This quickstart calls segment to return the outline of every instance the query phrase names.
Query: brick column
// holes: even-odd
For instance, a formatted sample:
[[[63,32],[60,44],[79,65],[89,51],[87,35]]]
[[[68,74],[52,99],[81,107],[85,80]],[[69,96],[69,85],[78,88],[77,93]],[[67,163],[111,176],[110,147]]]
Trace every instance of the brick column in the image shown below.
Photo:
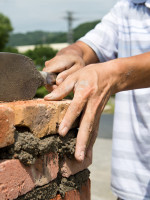
[[[67,100],[63,101],[47,102],[42,99],[37,99],[36,100],[9,102],[11,103],[0,102],[0,200],[11,200],[15,199],[20,200],[63,200],[90,200],[90,185],[89,172],[87,168],[91,163],[91,160],[87,159],[82,163],[77,162],[74,157],[75,144],[78,124],[78,119],[74,124],[72,128],[64,139],[57,134],[57,130],[62,120],[71,101]]]

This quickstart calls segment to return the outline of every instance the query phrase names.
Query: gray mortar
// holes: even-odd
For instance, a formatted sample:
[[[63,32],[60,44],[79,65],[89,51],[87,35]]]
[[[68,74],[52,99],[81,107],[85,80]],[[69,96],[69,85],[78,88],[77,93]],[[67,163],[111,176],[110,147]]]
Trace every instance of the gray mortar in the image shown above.
[[[38,187],[29,192],[24,195],[17,198],[16,200],[50,200],[51,197],[51,199],[54,198],[57,194],[58,189],[58,185],[56,181],[57,180],[53,181],[50,183],[41,187]]]
[[[19,128],[15,133],[15,141],[14,145],[9,146],[11,147],[2,148],[0,152],[0,159],[9,159],[14,158],[18,159],[26,165],[29,165],[34,164],[37,158],[45,154],[50,152],[54,152],[59,154],[60,158],[64,156],[64,153],[68,158],[72,158],[74,156],[76,139],[77,129],[72,130],[64,137],[63,138],[57,135],[49,136],[46,137],[42,139],[40,139],[36,137],[31,133],[26,130],[24,131],[25,130]]]
[[[25,100],[32,99],[35,95],[36,91],[38,87],[44,84],[44,81],[42,77],[34,65],[34,64],[31,59],[25,56],[11,53],[0,53],[0,101],[6,101]]]
[[[68,178],[63,178],[62,177],[61,182],[59,186],[59,192],[63,198],[65,195],[65,193],[71,190],[76,189],[80,191],[81,188],[83,184],[87,182],[88,178],[89,178],[90,172],[88,169],[86,169],[82,171],[74,175],[73,175]]]
[[[68,177],[70,178],[65,178],[59,177],[54,181],[44,186],[36,188],[24,195],[17,198],[16,200],[49,200],[57,196],[55,195],[58,194],[59,194],[64,198],[66,192],[70,191],[71,190],[76,189],[80,191],[81,188],[83,184],[85,184],[89,178],[90,173],[88,169],[86,169],[82,171],[73,176]]]
[[[0,159],[7,159],[16,158],[18,159],[25,164],[29,165],[34,163],[37,158],[45,154],[50,152],[54,152],[59,154],[59,166],[61,165],[60,164],[63,160],[64,155],[65,155],[70,158],[74,158],[75,147],[76,141],[77,129],[74,129],[68,132],[68,133],[65,137],[61,137],[57,135],[49,136],[46,137],[41,139],[35,137],[27,128],[23,127],[16,127],[15,137],[15,141],[14,145],[9,146],[11,147],[2,148],[0,152]],[[55,197],[57,193],[61,194],[62,197],[64,197],[66,192],[75,189],[80,190],[82,185],[88,180],[90,172],[86,169],[81,172],[78,173],[69,177],[70,178],[65,178],[61,176],[60,171],[58,174],[57,179],[56,179],[50,183],[41,187],[38,187],[34,189],[26,194],[17,198],[16,200],[50,200],[50,199]]]

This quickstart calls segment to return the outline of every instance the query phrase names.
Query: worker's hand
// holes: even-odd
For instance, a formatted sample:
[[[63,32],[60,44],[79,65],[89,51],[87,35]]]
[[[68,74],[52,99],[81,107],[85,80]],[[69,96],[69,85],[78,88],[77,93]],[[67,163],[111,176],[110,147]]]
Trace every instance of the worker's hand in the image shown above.
[[[50,92],[54,89],[61,83],[71,74],[76,71],[85,66],[83,59],[78,55],[66,54],[61,54],[56,56],[52,59],[48,61],[46,61],[45,65],[46,67],[42,70],[48,72],[52,72],[59,73],[56,80],[56,85],[51,86],[47,85],[46,87],[49,92]]]
[[[53,92],[46,96],[45,95],[45,100],[61,100],[73,90],[74,92],[74,97],[66,113],[64,118],[61,123],[58,131],[61,136],[65,136],[71,127],[76,118],[82,113],[79,130],[78,132],[76,146],[75,156],[78,161],[83,161],[86,155],[89,157],[92,151],[92,148],[96,138],[98,131],[99,122],[101,114],[110,96],[113,92],[115,84],[114,68],[112,60],[106,63],[89,65],[68,76],[63,83],[58,86]]]

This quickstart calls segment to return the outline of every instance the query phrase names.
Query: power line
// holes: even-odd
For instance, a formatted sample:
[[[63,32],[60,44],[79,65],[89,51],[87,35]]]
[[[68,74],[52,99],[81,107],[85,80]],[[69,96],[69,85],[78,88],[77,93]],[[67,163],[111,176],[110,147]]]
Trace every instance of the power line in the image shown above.
[[[73,43],[73,30],[72,25],[74,20],[75,20],[77,19],[73,17],[73,12],[69,11],[67,11],[67,16],[63,18],[67,20],[68,26],[67,43],[68,41],[69,44]]]

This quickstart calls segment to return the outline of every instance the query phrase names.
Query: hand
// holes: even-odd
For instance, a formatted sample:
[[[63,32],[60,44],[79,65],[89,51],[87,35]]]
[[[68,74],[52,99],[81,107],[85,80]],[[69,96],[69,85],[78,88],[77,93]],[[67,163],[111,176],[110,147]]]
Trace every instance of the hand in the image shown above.
[[[88,158],[91,154],[93,145],[95,141],[98,131],[99,122],[101,114],[110,96],[114,90],[116,80],[114,74],[114,69],[115,67],[112,61],[110,61],[105,63],[89,65],[83,68],[68,76],[63,83],[58,86],[51,94],[45,96],[45,100],[60,100],[64,98],[67,94],[74,90],[74,97],[68,109],[64,118],[61,123],[58,131],[61,136],[65,136],[71,127],[76,118],[82,113],[79,130],[78,132],[76,144],[75,158],[79,161],[83,161],[86,155]]]
[[[52,59],[48,61],[46,61],[45,65],[46,67],[42,70],[48,72],[52,72],[59,73],[56,80],[56,85],[51,86],[47,85],[46,87],[49,92],[50,92],[54,89],[56,89],[58,85],[59,85],[71,74],[76,71],[85,66],[83,59],[78,55],[66,54],[61,54],[63,55],[58,55],[56,56]]]

